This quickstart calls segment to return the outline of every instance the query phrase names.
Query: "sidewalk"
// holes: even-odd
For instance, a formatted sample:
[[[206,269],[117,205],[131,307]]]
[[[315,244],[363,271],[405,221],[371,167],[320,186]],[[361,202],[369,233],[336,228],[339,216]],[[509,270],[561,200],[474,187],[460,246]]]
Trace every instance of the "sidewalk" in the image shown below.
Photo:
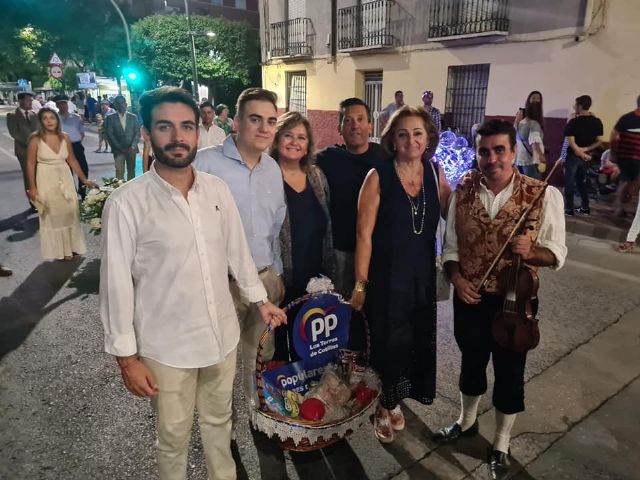
[[[635,208],[628,203],[625,207],[628,216],[622,218],[613,214],[613,205],[615,198],[615,192],[607,195],[601,195],[591,198],[590,206],[591,210],[591,215],[586,216],[577,214],[573,217],[565,216],[567,233],[573,233],[612,241],[621,242],[625,241],[627,233],[633,219]]]
[[[640,466],[637,455],[631,452],[640,450],[640,413],[636,407],[640,391],[640,307],[636,307],[612,325],[527,382],[527,412],[518,417],[512,435],[512,467],[518,480],[575,479],[637,479]],[[426,478],[455,480],[487,478],[486,466],[483,462],[495,428],[494,412],[492,408],[480,416],[480,437],[459,440],[454,444],[435,447],[421,460],[397,475],[394,479]]]

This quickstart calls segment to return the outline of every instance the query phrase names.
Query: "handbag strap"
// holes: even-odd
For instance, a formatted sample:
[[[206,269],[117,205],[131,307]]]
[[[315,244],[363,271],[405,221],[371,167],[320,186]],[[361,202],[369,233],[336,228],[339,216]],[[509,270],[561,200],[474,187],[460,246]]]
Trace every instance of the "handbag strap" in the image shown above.
[[[516,129],[516,133],[517,137],[520,141],[529,155],[529,156],[533,156],[533,150],[528,147],[528,142],[525,142],[521,135],[520,134],[517,128]]]

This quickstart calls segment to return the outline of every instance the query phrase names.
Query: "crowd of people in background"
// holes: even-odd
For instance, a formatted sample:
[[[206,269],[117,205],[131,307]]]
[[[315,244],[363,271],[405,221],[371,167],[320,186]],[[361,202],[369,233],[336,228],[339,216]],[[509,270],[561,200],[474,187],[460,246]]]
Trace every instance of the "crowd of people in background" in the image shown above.
[[[565,216],[591,213],[586,185],[588,163],[602,146],[603,124],[590,110],[591,97],[579,96],[564,131],[564,193],[541,182],[548,162],[542,92],[532,91],[512,122],[492,119],[474,127],[475,166],[453,190],[434,157],[443,125],[440,110],[433,105],[433,91],[423,91],[420,107],[406,105],[401,90],[379,116],[383,128],[380,144],[371,142],[374,121],[370,107],[359,98],[345,98],[339,105],[338,130],[344,142],[316,152],[312,124],[299,112],[278,113],[276,93],[252,87],[238,97],[233,120],[226,105],[203,101],[199,106],[187,92],[174,87],[162,87],[142,95],[140,117],[128,111],[126,97],[83,99],[84,120],[98,122],[99,151],[112,150],[117,178],[129,180],[110,197],[104,211],[100,298],[106,351],[116,356],[126,387],[135,395],[152,397],[158,417],[158,463],[162,479],[179,478],[185,472],[193,412],[196,405],[211,479],[236,478],[230,447],[232,424],[232,392],[238,348],[245,394],[254,409],[258,404],[253,367],[264,324],[276,327],[286,323],[286,314],[277,306],[303,296],[308,280],[321,274],[332,278],[336,290],[357,310],[365,311],[371,331],[371,363],[382,379],[382,393],[374,418],[374,435],[389,444],[406,424],[400,401],[410,398],[428,406],[435,398],[437,365],[436,232],[442,219],[447,220],[442,263],[454,289],[454,335],[461,353],[460,416],[455,423],[435,430],[434,441],[447,443],[478,433],[477,411],[480,399],[487,389],[486,367],[492,359],[495,378],[493,397],[497,417],[493,445],[487,461],[494,479],[508,475],[510,435],[517,413],[523,411],[526,355],[497,344],[491,333],[491,322],[503,301],[495,272],[480,280],[504,242],[510,241],[497,272],[519,257],[532,268],[561,268],[566,257]],[[85,196],[84,185],[92,186],[83,146],[85,127],[73,98],[55,96],[55,109],[40,105],[34,113],[32,95],[24,92],[8,121],[31,207],[39,212],[42,257],[67,260],[86,251],[79,222],[77,195]],[[620,212],[638,190],[640,167],[640,96],[636,109],[617,121],[603,168],[622,182],[615,208]],[[291,341],[291,326],[282,326],[263,355],[284,360],[283,345]],[[626,242],[618,247],[622,253],[633,250],[640,227],[639,207]],[[532,208],[524,231],[507,240],[523,209]],[[134,181],[139,139],[143,135],[143,176]],[[574,210],[574,188],[580,194],[581,206]],[[76,190],[71,171],[80,181]]]

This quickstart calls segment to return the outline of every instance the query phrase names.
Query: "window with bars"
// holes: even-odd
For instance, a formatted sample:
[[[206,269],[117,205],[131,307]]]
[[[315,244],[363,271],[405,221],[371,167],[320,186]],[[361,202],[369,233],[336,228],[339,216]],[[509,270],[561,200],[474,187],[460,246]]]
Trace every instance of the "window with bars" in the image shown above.
[[[306,74],[305,70],[300,72],[287,72],[287,111],[296,111],[306,115],[307,111],[306,104],[306,94],[307,90],[306,85]]]
[[[371,141],[379,142],[381,131],[379,118],[382,108],[382,101],[383,75],[383,71],[377,71],[375,72],[366,72],[364,76],[364,85],[365,89],[364,100],[366,104],[370,107],[372,114],[372,119],[373,129]]]
[[[472,126],[476,123],[480,123],[484,121],[490,64],[477,64],[475,65],[449,66],[448,75],[446,94],[445,113],[443,120],[443,130],[449,128],[470,140]]]

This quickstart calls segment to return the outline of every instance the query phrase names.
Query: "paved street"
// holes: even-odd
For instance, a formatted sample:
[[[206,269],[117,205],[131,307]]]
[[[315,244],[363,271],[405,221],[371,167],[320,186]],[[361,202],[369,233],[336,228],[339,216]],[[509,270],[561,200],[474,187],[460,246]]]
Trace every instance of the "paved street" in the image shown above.
[[[27,214],[21,177],[6,128],[4,114],[0,112],[0,262],[14,269],[14,276],[0,280],[0,479],[156,479],[154,459],[154,417],[148,401],[132,397],[123,386],[114,360],[102,352],[102,331],[98,309],[99,237],[88,236],[88,254],[72,262],[43,262],[39,255],[38,217]],[[639,479],[640,415],[637,406],[640,395],[640,254],[616,254],[611,241],[569,234],[569,260],[562,271],[541,273],[541,345],[530,354],[527,373],[527,410],[516,422],[512,448],[519,479]],[[430,408],[409,402],[406,409],[407,427],[392,445],[382,446],[375,438],[369,424],[346,440],[317,453],[284,453],[263,435],[250,433],[244,399],[238,394],[234,401],[239,408],[235,449],[240,479],[442,479],[485,478],[482,462],[492,439],[494,415],[488,394],[481,403],[481,436],[450,446],[437,446],[428,439],[432,431],[457,419],[459,354],[453,339],[450,303],[439,304],[438,397]],[[112,155],[94,153],[98,137],[90,132],[85,141],[92,179],[114,175]],[[189,462],[189,479],[207,479],[196,427]]]

